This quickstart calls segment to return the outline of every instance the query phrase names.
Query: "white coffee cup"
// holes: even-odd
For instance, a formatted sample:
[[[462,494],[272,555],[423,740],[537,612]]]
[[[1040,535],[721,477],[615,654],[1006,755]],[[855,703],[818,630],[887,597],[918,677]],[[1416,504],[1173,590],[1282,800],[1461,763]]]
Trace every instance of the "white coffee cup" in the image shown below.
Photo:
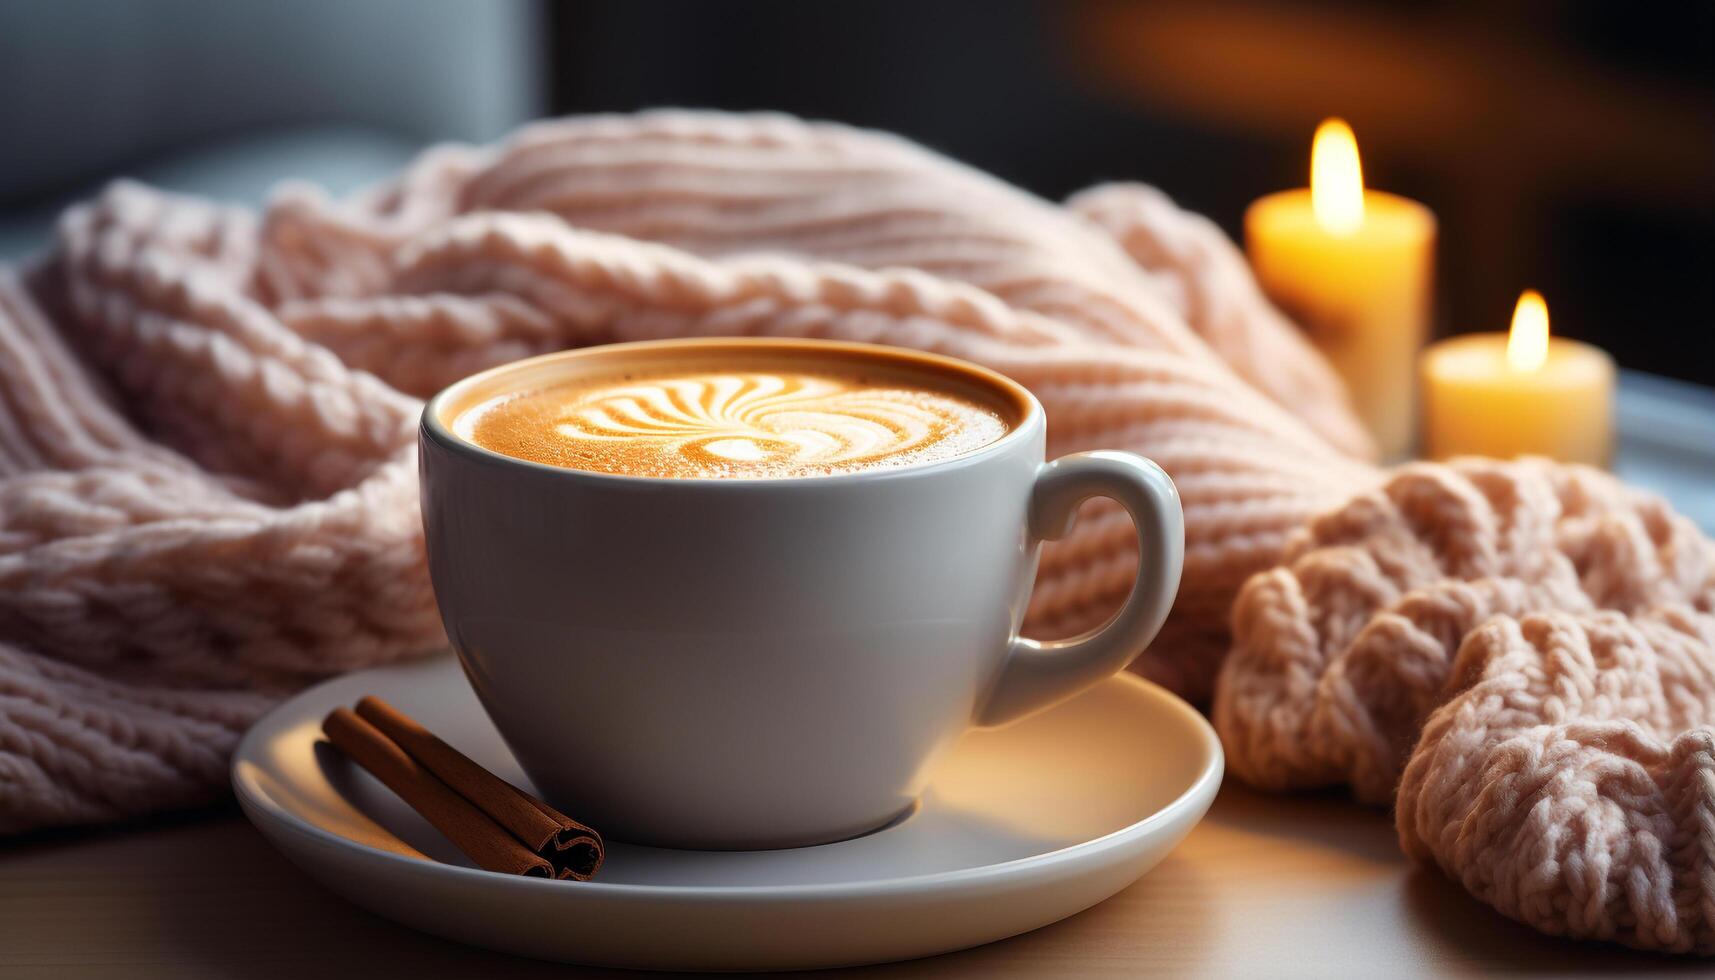
[[[618,344],[546,355],[496,368],[457,382],[426,403],[421,430],[422,501],[430,570],[446,631],[480,700],[536,787],[550,800],[615,839],[693,848],[778,848],[834,841],[876,829],[910,808],[933,774],[935,760],[969,727],[1001,724],[1063,700],[1118,671],[1149,643],[1166,617],[1179,583],[1183,551],[1182,512],[1172,480],[1150,460],[1120,451],[1085,452],[1044,463],[1044,409],[1025,388],[997,373],[953,359],[881,347],[819,341],[717,339]],[[455,435],[451,420],[464,407],[504,392],[538,387],[576,369],[619,369],[662,354],[712,356],[763,350],[955,371],[1018,409],[1010,432],[978,450],[942,461],[828,476],[747,480],[637,477],[561,468],[501,455]],[[1064,535],[1079,504],[1092,496],[1112,497],[1133,517],[1141,551],[1139,574],[1126,604],[1107,625],[1078,638],[1038,642],[1019,635],[1042,541]]]

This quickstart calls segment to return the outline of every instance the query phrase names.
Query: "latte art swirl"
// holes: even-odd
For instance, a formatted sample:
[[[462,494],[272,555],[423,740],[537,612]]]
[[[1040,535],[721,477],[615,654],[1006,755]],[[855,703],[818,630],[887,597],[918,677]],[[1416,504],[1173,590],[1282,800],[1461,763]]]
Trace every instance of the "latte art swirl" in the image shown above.
[[[838,473],[946,459],[993,442],[1009,430],[996,411],[950,392],[882,379],[803,372],[756,369],[690,372],[577,381],[493,399],[460,415],[454,429],[477,444],[523,459],[591,471],[662,477],[788,477]]]

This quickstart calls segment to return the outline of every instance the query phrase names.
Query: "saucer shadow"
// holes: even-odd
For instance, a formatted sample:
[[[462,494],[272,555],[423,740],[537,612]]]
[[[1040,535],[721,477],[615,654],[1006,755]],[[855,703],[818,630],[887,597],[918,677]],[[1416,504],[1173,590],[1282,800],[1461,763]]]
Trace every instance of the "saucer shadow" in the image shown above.
[[[930,795],[878,829],[839,841],[800,848],[743,851],[687,850],[620,844],[610,847],[603,880],[640,885],[679,886],[754,885],[779,886],[861,882],[982,867],[1057,850],[1069,842],[1029,832],[1029,828],[996,820],[985,813],[951,805]]]
[[[1082,841],[1042,834],[1023,821],[996,819],[992,812],[961,806],[936,795],[932,787],[907,812],[871,834],[853,839],[852,843],[864,843],[884,833],[892,834],[887,843],[890,863],[909,867],[914,875],[989,866],[1052,852]]]

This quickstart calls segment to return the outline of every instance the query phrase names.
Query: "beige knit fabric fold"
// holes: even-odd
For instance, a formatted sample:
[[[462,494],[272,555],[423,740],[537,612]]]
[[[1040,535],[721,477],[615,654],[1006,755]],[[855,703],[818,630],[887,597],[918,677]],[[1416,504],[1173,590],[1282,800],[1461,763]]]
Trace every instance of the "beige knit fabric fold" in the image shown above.
[[[269,704],[318,676],[425,652],[442,641],[422,558],[412,436],[421,396],[488,365],[567,346],[678,335],[828,336],[937,350],[996,367],[1031,387],[1048,407],[1052,453],[1113,446],[1150,454],[1175,477],[1187,509],[1187,565],[1176,613],[1137,669],[1198,700],[1210,696],[1228,641],[1229,609],[1246,579],[1291,556],[1247,586],[1216,710],[1236,773],[1273,787],[1351,782],[1365,799],[1388,800],[1397,784],[1407,849],[1444,866],[1487,902],[1543,928],[1669,948],[1708,948],[1708,858],[1708,734],[1708,543],[1664,510],[1595,475],[1526,463],[1414,468],[1388,478],[1364,461],[1369,448],[1328,368],[1262,298],[1237,252],[1213,225],[1142,186],[1099,187],[1058,208],[895,138],[778,117],[665,112],[544,122],[493,148],[436,148],[391,182],[344,201],[292,185],[260,216],[121,184],[64,216],[54,249],[28,270],[0,270],[0,829],[108,820],[215,797],[236,735]],[[1041,635],[1097,625],[1128,588],[1136,551],[1116,509],[1092,505],[1069,538],[1047,549],[1028,624]],[[1540,722],[1569,731],[1581,772],[1625,771],[1625,779],[1563,785],[1517,744]],[[1538,781],[1501,801],[1481,795],[1491,773]],[[1564,830],[1596,811],[1621,814],[1599,834]],[[1647,825],[1653,846],[1612,828]],[[1509,852],[1553,857],[1506,865]]]
[[[1274,791],[1347,784],[1365,802],[1394,803],[1402,844],[1413,857],[1438,864],[1483,901],[1544,931],[1667,950],[1715,953],[1715,595],[1715,545],[1666,505],[1594,470],[1532,461],[1463,460],[1451,465],[1413,465],[1306,526],[1289,547],[1281,566],[1251,579],[1235,603],[1233,644],[1213,709],[1233,773]]]

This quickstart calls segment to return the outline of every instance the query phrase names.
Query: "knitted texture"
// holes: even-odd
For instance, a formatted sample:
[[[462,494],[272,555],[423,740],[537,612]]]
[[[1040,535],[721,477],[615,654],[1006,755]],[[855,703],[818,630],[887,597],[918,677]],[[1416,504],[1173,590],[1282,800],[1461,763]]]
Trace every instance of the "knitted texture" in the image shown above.
[[[1235,774],[1274,791],[1347,784],[1361,800],[1394,804],[1402,845],[1414,858],[1438,864],[1485,902],[1544,931],[1675,951],[1715,952],[1715,660],[1715,546],[1662,503],[1591,469],[1528,461],[1463,460],[1447,466],[1413,465],[1308,525],[1291,543],[1281,566],[1252,578],[1235,602],[1233,651],[1224,668],[1213,711]]]
[[[1182,690],[1207,694],[1223,643],[1221,617],[1240,581],[1276,554],[1290,530],[1362,478],[1364,441],[1327,369],[1249,286],[1240,258],[1212,227],[1141,188],[1103,194],[1105,221],[1152,254],[1142,266],[1093,223],[896,139],[780,118],[667,113],[561,121],[528,128],[500,147],[434,149],[397,179],[348,201],[331,201],[311,187],[284,187],[263,216],[121,184],[63,218],[54,250],[28,273],[0,272],[0,748],[0,828],[101,820],[208,799],[223,788],[225,760],[240,730],[278,697],[320,676],[429,650],[443,641],[424,567],[415,483],[414,428],[420,397],[476,369],[565,346],[679,335],[829,336],[946,351],[1000,368],[1032,387],[1048,406],[1054,452],[1122,445],[1150,452],[1178,477],[1191,524],[1183,611],[1145,669]],[[1116,508],[1096,508],[1045,557],[1030,624],[1044,634],[1071,633],[1100,621],[1127,590],[1136,550]],[[1278,374],[1216,352],[1270,349]],[[1239,312],[1210,308],[1236,282]]]
[[[121,184],[63,217],[54,249],[27,270],[0,270],[0,829],[108,820],[215,797],[239,731],[277,699],[319,676],[424,652],[443,642],[423,563],[413,435],[421,397],[472,371],[548,350],[613,341],[700,335],[831,337],[935,350],[995,367],[1030,387],[1047,407],[1051,453],[1119,447],[1151,455],[1176,479],[1187,511],[1183,590],[1167,628],[1135,668],[1196,700],[1209,698],[1235,625],[1215,708],[1235,773],[1274,788],[1348,782],[1367,800],[1399,799],[1402,836],[1413,855],[1440,863],[1483,899],[1542,928],[1671,948],[1707,947],[1709,787],[1710,615],[1709,544],[1663,508],[1594,473],[1531,463],[1412,467],[1390,477],[1365,462],[1369,447],[1331,371],[1263,299],[1237,251],[1213,225],[1140,186],[1098,187],[1058,208],[895,138],[771,116],[656,113],[540,123],[493,148],[439,147],[390,182],[345,200],[288,185],[261,216]],[[1026,626],[1037,635],[1066,635],[1100,623],[1128,590],[1137,555],[1123,514],[1096,501],[1067,538],[1046,548]]]

